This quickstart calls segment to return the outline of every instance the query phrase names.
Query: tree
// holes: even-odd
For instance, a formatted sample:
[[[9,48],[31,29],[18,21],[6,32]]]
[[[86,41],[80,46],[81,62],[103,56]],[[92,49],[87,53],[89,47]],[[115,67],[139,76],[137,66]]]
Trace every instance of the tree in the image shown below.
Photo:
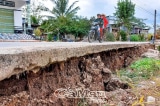
[[[77,18],[73,20],[71,25],[70,28],[70,32],[76,37],[74,38],[80,37],[78,38],[83,38],[88,32],[90,28],[90,20],[86,19],[88,18],[79,17],[75,17]]]
[[[68,6],[69,2],[69,0],[52,0],[50,1],[54,1],[53,2],[55,5],[53,8],[51,12],[53,14],[57,17],[63,17],[70,16],[74,16],[80,8],[78,7],[80,6],[78,6],[74,8],[75,5],[78,1],[73,2],[70,6]]]
[[[60,35],[59,39],[60,38],[66,34],[71,34],[75,36],[75,38],[78,37],[82,38],[85,34],[86,35],[90,27],[90,21],[86,18],[84,18],[76,16],[77,11],[80,9],[77,5],[77,7],[74,7],[75,5],[78,1],[73,2],[70,6],[68,6],[69,0],[51,0],[54,4],[52,11],[49,11],[56,17],[47,20],[43,22],[41,26],[39,27],[42,29],[46,32],[50,32],[54,33],[51,35]]]
[[[91,23],[92,22],[97,18],[94,16],[92,16],[90,19]]]
[[[142,28],[142,29],[146,27],[146,23],[145,25],[144,20],[145,20],[147,19],[135,18],[134,22],[136,23],[138,27]]]
[[[118,23],[121,25],[124,25],[128,30],[129,31],[131,29],[132,23],[131,23],[134,18],[135,10],[135,4],[132,3],[131,0],[119,0],[117,4],[116,11],[114,14],[117,18],[118,19]]]
[[[42,29],[46,32],[51,32],[55,35],[57,35],[58,31],[60,34],[60,35],[69,34],[71,34],[75,36],[75,38],[79,37],[81,38],[87,34],[90,27],[90,20],[89,20],[86,18],[76,16],[75,18],[64,17],[60,17],[56,19],[52,18],[54,19],[50,20],[52,19],[44,21],[40,27]]]
[[[31,0],[30,4],[31,14],[31,23],[34,24],[39,24],[40,23],[42,19],[42,15],[39,14],[43,11],[47,11],[47,9],[42,2],[44,1],[48,1],[46,0],[37,0],[39,1],[35,0]],[[25,18],[26,18],[27,6],[28,5],[24,5],[22,8],[22,12],[23,12],[22,16]]]

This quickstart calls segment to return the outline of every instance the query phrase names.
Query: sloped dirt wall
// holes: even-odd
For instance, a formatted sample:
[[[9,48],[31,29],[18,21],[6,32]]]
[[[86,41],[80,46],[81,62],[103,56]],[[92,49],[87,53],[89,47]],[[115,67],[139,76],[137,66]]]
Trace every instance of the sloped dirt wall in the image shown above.
[[[60,98],[56,97],[56,93],[57,89],[63,88],[68,89],[73,89],[73,90],[77,88],[88,89],[91,91],[108,91],[106,92],[113,91],[119,89],[126,89],[131,88],[127,84],[122,82],[118,80],[114,81],[112,75],[116,69],[119,69],[127,66],[137,58],[149,48],[155,48],[151,45],[143,45],[143,46],[121,49],[106,51],[100,53],[87,55],[82,57],[75,57],[71,58],[66,61],[51,64],[45,67],[41,67],[39,71],[35,73],[31,71],[22,73],[19,75],[15,75],[10,78],[4,80],[0,82],[0,106],[76,106],[81,103],[82,98]],[[126,97],[124,101],[130,101]],[[99,105],[90,103],[91,106],[95,105]],[[74,97],[77,94],[73,94]],[[128,105],[130,104],[126,104],[126,106]]]

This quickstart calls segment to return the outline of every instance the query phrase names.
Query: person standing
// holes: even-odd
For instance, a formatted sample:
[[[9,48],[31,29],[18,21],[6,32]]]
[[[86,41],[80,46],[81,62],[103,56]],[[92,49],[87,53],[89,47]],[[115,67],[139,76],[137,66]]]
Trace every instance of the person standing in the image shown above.
[[[106,33],[108,24],[108,19],[107,19],[105,14],[102,14],[103,24],[103,37],[105,33]]]

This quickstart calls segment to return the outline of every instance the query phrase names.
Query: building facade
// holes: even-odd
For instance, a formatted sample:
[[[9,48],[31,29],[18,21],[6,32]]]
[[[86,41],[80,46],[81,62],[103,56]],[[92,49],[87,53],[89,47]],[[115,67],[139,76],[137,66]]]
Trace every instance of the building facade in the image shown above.
[[[21,8],[24,4],[25,6],[26,1],[30,1],[28,0],[0,0],[0,33],[14,33],[15,29],[20,28],[22,28],[22,13]]]
[[[112,16],[107,16],[108,22],[109,22],[108,27],[108,32],[116,34],[119,30],[123,30],[125,31],[128,29],[126,27],[122,26],[118,27],[117,22],[117,21],[116,17]],[[149,28],[148,27],[142,28],[138,27],[137,25],[133,23],[130,34],[148,34],[149,32]]]

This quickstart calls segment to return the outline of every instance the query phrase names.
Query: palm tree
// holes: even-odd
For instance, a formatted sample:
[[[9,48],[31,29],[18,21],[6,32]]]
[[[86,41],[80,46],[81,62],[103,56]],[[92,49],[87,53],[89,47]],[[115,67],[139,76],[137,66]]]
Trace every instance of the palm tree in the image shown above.
[[[64,17],[71,16],[71,17],[75,15],[80,8],[78,7],[80,6],[78,6],[74,8],[75,5],[78,1],[73,2],[70,6],[68,6],[69,2],[69,0],[51,0],[55,5],[52,10],[51,13],[54,14],[57,18],[60,17]]]

